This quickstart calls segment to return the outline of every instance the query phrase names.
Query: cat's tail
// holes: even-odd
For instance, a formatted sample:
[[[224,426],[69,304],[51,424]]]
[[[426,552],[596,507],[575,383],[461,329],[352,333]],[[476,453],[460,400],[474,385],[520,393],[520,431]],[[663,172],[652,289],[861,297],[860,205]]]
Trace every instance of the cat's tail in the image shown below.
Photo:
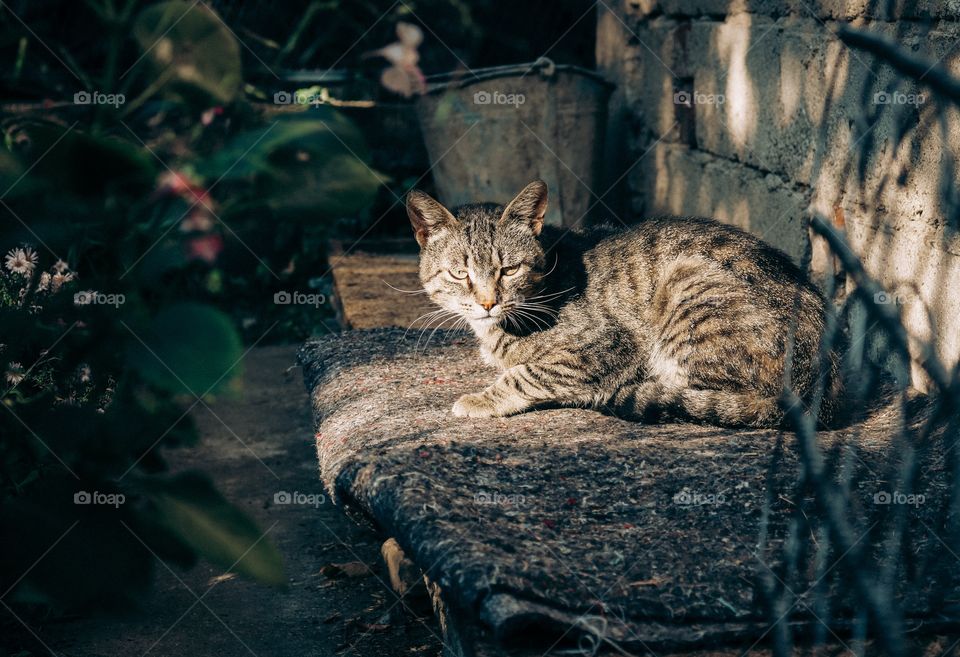
[[[756,391],[742,392],[706,389],[687,389],[680,392],[676,403],[690,418],[708,423],[731,427],[760,428],[779,428],[789,424],[788,411],[781,396],[763,396]],[[826,379],[820,381],[824,389],[818,412],[818,423],[823,427],[830,427],[836,421],[844,422],[843,417],[847,415],[840,401],[844,394],[845,387],[841,371],[841,361],[836,352],[831,352],[823,375]],[[799,375],[801,389],[798,393],[804,405],[803,412],[810,412],[815,378],[810,376],[808,372],[794,372]]]
[[[763,397],[755,394],[708,389],[684,389],[678,393],[677,404],[687,416],[694,420],[727,427],[767,428],[780,426],[785,415],[776,397]]]
[[[825,398],[820,408],[819,423],[820,430],[846,430],[862,432],[891,434],[904,427],[914,432],[926,425],[937,411],[936,398],[911,388],[903,393],[890,384],[871,396],[871,402],[857,404],[851,400],[831,397]],[[758,428],[786,427],[790,422],[782,399],[778,397],[763,397],[755,394],[720,390],[686,389],[677,393],[674,403],[685,415],[694,420],[727,427]]]
[[[913,388],[902,391],[892,384],[883,384],[878,391],[870,395],[870,400],[842,399],[837,401],[838,411],[836,415],[828,425],[830,429],[854,431],[865,433],[894,432],[902,428],[912,431],[919,430],[930,422],[939,409],[938,398]]]
[[[831,355],[830,380],[821,405],[820,420],[822,428],[833,430],[847,429],[868,432],[880,431],[889,432],[904,427],[911,430],[917,430],[928,422],[938,410],[937,398],[911,387],[903,390],[879,367],[873,366],[858,372],[856,384],[842,374],[840,356],[835,351]]]

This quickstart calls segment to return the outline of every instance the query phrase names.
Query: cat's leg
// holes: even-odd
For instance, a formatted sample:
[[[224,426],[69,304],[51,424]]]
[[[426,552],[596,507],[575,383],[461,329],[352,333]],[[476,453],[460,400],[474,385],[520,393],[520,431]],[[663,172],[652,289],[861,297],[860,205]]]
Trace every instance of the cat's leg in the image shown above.
[[[479,393],[466,394],[460,397],[451,410],[457,417],[491,417],[512,415],[545,403],[572,404],[586,404],[585,392],[577,381],[563,380],[550,366],[524,364],[511,367],[503,372],[495,382]]]

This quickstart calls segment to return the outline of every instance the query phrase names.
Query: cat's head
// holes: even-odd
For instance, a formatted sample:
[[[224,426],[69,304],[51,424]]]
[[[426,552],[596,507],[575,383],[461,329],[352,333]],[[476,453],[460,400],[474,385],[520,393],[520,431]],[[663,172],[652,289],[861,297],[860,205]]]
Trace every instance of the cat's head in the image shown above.
[[[420,247],[420,278],[425,289],[435,303],[477,324],[503,322],[510,311],[538,292],[544,269],[544,251],[538,239],[547,205],[547,185],[539,180],[529,184],[506,206],[491,204],[474,204],[462,206],[450,211],[428,195],[416,190],[408,194],[406,203],[407,211]]]

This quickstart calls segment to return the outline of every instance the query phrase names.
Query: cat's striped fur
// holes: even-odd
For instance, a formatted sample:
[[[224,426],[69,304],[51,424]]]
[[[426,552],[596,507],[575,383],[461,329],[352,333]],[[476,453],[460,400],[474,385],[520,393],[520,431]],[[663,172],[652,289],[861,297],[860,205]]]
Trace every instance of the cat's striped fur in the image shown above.
[[[745,232],[705,218],[663,218],[646,220],[625,231],[607,227],[580,232],[542,226],[548,188],[539,180],[526,187],[506,208],[491,204],[466,205],[452,213],[421,191],[410,192],[406,207],[421,247],[420,272],[423,285],[433,302],[465,319],[479,339],[482,358],[503,370],[497,380],[482,392],[462,396],[452,409],[456,415],[474,417],[504,416],[540,406],[570,405],[594,407],[641,420],[677,416],[721,425],[762,427],[779,425],[785,416],[779,404],[788,349],[793,335],[791,385],[801,398],[809,399],[821,371],[838,383],[836,358],[821,369],[818,354],[824,323],[824,298],[786,255]],[[820,419],[828,420],[832,409],[828,398]]]

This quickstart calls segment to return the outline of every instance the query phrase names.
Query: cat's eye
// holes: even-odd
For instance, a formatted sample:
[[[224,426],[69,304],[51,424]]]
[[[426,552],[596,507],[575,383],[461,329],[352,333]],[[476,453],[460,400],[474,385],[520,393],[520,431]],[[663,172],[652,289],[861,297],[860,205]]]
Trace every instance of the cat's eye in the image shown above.
[[[511,276],[516,274],[519,272],[521,265],[517,264],[512,266],[503,268],[501,272],[503,276]]]
[[[463,280],[467,278],[468,272],[462,269],[451,269],[447,271],[453,279],[459,280]]]

